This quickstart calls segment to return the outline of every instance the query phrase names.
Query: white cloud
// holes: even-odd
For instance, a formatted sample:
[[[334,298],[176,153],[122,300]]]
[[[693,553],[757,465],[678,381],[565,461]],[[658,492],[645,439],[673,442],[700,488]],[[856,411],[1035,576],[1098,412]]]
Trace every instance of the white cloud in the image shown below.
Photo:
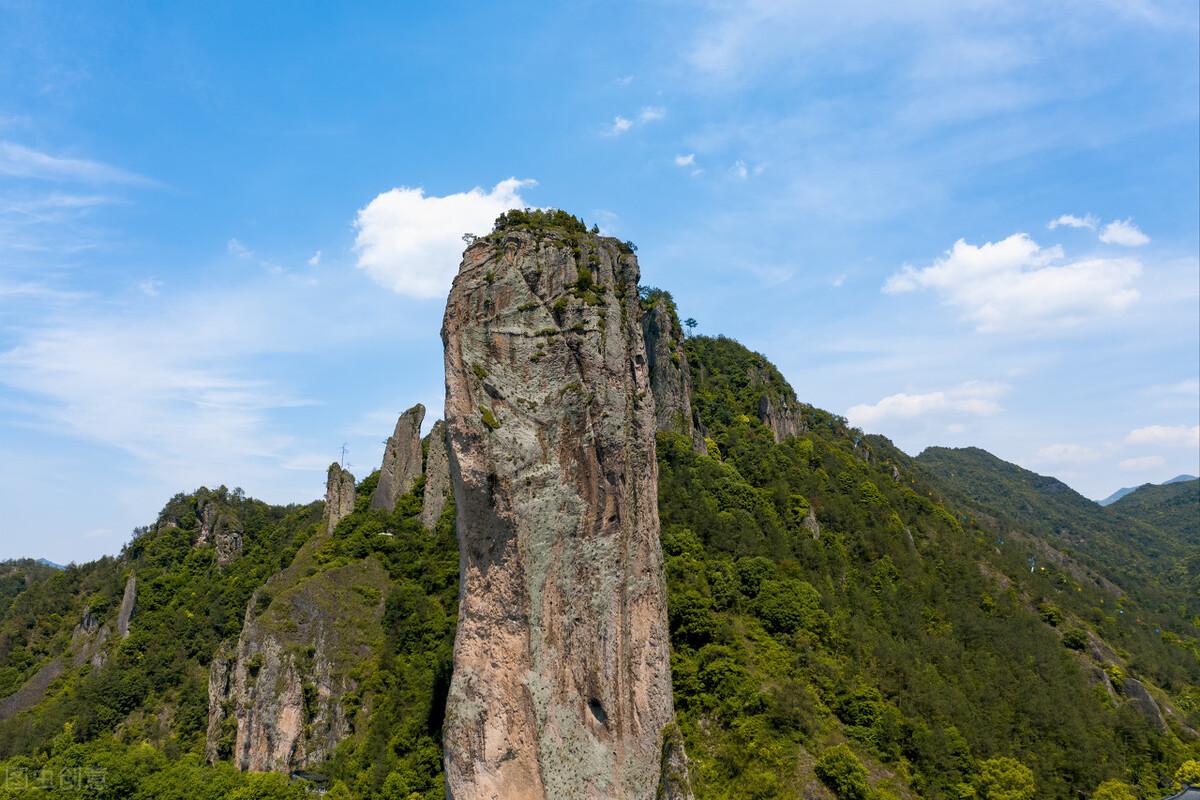
[[[1042,447],[1037,452],[1039,458],[1044,462],[1069,464],[1074,463],[1084,463],[1095,461],[1099,456],[1098,452],[1092,448],[1068,443],[1059,443]]]
[[[86,183],[113,183],[149,185],[155,183],[149,179],[126,170],[99,162],[83,159],[56,157],[15,143],[0,141],[0,174],[12,177],[59,181],[74,181]]]
[[[946,303],[956,308],[981,331],[1032,330],[1067,327],[1123,311],[1140,296],[1133,284],[1143,269],[1135,259],[1088,259],[1065,263],[1061,246],[1043,248],[1024,233],[1016,233],[999,242],[974,246],[961,239],[942,257],[924,269],[907,266],[890,277],[883,286],[884,293],[902,293],[931,288]]]
[[[677,155],[674,159],[674,164],[679,167],[691,166],[695,164],[695,156],[693,152],[685,155]]]
[[[307,264],[311,266],[319,266],[321,262],[322,254],[322,250],[318,250],[307,260]]]
[[[634,120],[621,115],[615,116],[612,123],[604,132],[609,136],[619,136],[629,131],[637,125],[643,125],[662,120],[666,115],[666,111],[663,107],[655,106],[646,106],[641,108]]]
[[[608,131],[608,135],[615,136],[625,133],[630,130],[633,126],[632,120],[619,115],[617,115]]]
[[[1145,245],[1150,242],[1150,238],[1137,227],[1130,218],[1125,220],[1115,220],[1107,224],[1099,234],[1099,239],[1105,243],[1133,247]]]
[[[1003,384],[972,381],[949,389],[915,394],[901,392],[888,396],[873,404],[859,404],[852,407],[845,414],[852,424],[862,428],[889,419],[908,419],[933,415],[943,416],[954,415],[991,416],[1003,410],[997,400],[1009,389]]]
[[[1047,225],[1048,229],[1053,230],[1060,227],[1082,228],[1095,230],[1099,222],[1097,218],[1090,214],[1080,217],[1070,214],[1064,214],[1051,221]]]
[[[740,159],[736,161],[731,169],[732,173],[739,179],[744,179],[748,177],[749,171],[745,162]]]
[[[400,294],[420,299],[443,298],[456,274],[463,248],[462,237],[465,233],[486,233],[500,214],[507,210],[528,205],[519,193],[522,188],[534,185],[534,181],[508,178],[489,191],[477,187],[469,191],[440,196],[427,196],[422,188],[399,187],[380,194],[357,212],[355,250],[358,254],[357,265],[380,284]]]
[[[841,288],[844,284],[847,277],[846,273],[840,273],[831,280],[831,285],[835,288]]]
[[[1129,471],[1143,471],[1164,466],[1165,460],[1159,456],[1144,456],[1125,459],[1118,463],[1121,469]]]
[[[1133,430],[1125,438],[1126,443],[1136,445],[1153,445],[1183,447],[1200,447],[1200,426],[1176,426],[1152,425]]]

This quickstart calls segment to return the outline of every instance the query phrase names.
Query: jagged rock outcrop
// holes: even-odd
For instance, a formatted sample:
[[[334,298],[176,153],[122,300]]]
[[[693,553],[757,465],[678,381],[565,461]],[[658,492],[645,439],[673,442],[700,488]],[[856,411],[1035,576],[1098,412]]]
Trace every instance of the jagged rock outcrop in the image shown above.
[[[107,659],[105,646],[111,634],[111,628],[89,607],[85,607],[79,624],[73,629],[70,647],[74,666],[90,663],[93,669],[99,669]]]
[[[356,499],[355,479],[353,475],[339,464],[335,462],[330,465],[327,475],[327,484],[325,498],[325,510],[326,530],[328,534],[332,534],[338,523],[354,511]]]
[[[662,431],[672,431],[692,439],[694,451],[703,454],[707,452],[703,428],[696,417],[692,404],[692,387],[690,370],[683,344],[683,333],[673,302],[664,292],[651,297],[652,304],[642,312],[641,322],[647,355],[649,379],[654,397],[657,428]]]
[[[229,564],[240,556],[242,551],[244,531],[241,523],[232,509],[228,508],[218,495],[212,495],[202,491],[198,493],[196,510],[199,521],[200,529],[196,545],[200,546],[212,543],[215,547],[217,563],[223,566]]]
[[[126,582],[120,607],[118,611],[117,624],[118,635],[122,638],[128,637],[130,621],[136,605],[136,575],[130,574]]]
[[[802,519],[802,523],[805,528],[811,535],[815,539],[820,539],[821,531],[820,525],[816,517],[814,509],[810,506],[806,514]]]
[[[418,403],[399,416],[393,435],[387,440],[377,487],[372,496],[370,508],[392,511],[401,496],[412,490],[422,471],[422,452],[420,431],[425,412],[424,406]]]
[[[680,756],[663,757],[663,731],[673,720],[664,580],[659,540],[654,408],[638,306],[636,257],[616,241],[571,230],[502,230],[469,245],[450,294],[443,326],[447,388],[446,418],[462,568],[454,667],[444,724],[447,792],[452,800],[654,798],[667,765],[687,769]]]
[[[776,442],[781,442],[788,438],[798,435],[804,431],[804,424],[800,415],[799,404],[794,397],[790,398],[785,395],[778,395],[773,398],[768,394],[763,394],[760,400],[758,415],[759,419],[772,431]]]
[[[225,643],[210,664],[206,757],[210,762],[231,759],[239,769],[253,771],[304,769],[324,761],[351,730],[351,718],[344,698],[358,689],[354,668],[372,656],[383,637],[382,623],[383,605],[389,584],[386,572],[376,558],[367,558],[321,571],[313,555],[329,540],[324,532],[307,542],[289,567],[269,580],[250,600],[237,644]]]
[[[428,529],[433,530],[442,514],[451,491],[446,436],[446,427],[444,421],[439,420],[433,426],[427,439],[425,462],[425,484],[422,510],[420,516],[421,523]]]

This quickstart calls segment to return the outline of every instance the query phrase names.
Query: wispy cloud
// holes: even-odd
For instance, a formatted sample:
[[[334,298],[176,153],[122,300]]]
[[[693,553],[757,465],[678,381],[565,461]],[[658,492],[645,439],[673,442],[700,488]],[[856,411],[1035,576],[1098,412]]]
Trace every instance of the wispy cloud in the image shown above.
[[[1144,471],[1161,467],[1165,465],[1165,460],[1160,456],[1145,456],[1141,457],[1134,457],[1125,459],[1119,462],[1119,467],[1124,470],[1129,471]]]
[[[1046,224],[1048,229],[1053,230],[1060,227],[1081,228],[1095,230],[1099,222],[1097,218],[1090,214],[1080,217],[1070,214],[1064,214]]]
[[[662,107],[658,106],[648,106],[642,108],[638,115],[638,121],[643,124],[651,122],[659,121],[665,118],[666,114],[666,110]]]
[[[882,290],[890,295],[931,289],[981,331],[1037,331],[1074,326],[1122,311],[1138,299],[1139,293],[1133,284],[1143,271],[1137,260],[1095,258],[1063,263],[1065,256],[1061,246],[1043,248],[1025,234],[1018,233],[998,242],[974,246],[961,239],[932,265],[918,269],[908,265],[887,280]]]
[[[1133,430],[1125,438],[1126,443],[1134,445],[1153,445],[1173,447],[1200,447],[1200,426],[1186,426],[1152,425]]]
[[[679,167],[695,166],[695,153],[689,153],[685,155],[676,155],[674,159],[674,164]]]
[[[999,383],[967,382],[949,389],[918,393],[903,392],[887,396],[875,403],[854,405],[845,414],[852,424],[862,427],[872,426],[886,420],[934,416],[941,417],[958,415],[987,416],[999,413],[1002,409],[998,401],[1008,390],[1008,386]]]
[[[12,142],[0,141],[0,175],[19,178],[99,184],[129,184],[146,186],[156,184],[153,180],[124,169],[93,160],[55,156]]]
[[[1045,446],[1038,449],[1037,454],[1040,460],[1048,463],[1065,464],[1075,464],[1092,462],[1098,459],[1101,455],[1096,449],[1080,445],[1067,443],[1059,443]]]
[[[657,106],[645,106],[640,109],[636,116],[632,118],[621,115],[615,116],[612,123],[604,130],[607,136],[621,136],[636,127],[663,120],[667,114],[665,108]]]
[[[1125,220],[1115,220],[1107,224],[1099,234],[1099,239],[1105,243],[1133,247],[1141,246],[1150,242],[1150,237],[1141,231],[1129,218]]]

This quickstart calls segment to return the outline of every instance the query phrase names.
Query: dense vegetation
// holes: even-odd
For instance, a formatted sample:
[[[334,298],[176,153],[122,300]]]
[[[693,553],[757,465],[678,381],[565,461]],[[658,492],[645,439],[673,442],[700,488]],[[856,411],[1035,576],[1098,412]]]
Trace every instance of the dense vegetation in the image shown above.
[[[660,507],[668,591],[676,708],[698,798],[911,798],[1155,800],[1199,768],[1200,746],[1186,728],[1200,729],[1200,647],[1197,643],[1196,483],[1166,493],[1134,494],[1110,510],[1097,508],[1056,482],[1020,470],[980,451],[932,451],[915,460],[831,414],[796,403],[791,387],[765,358],[726,338],[691,337],[684,344],[694,377],[694,404],[708,437],[706,454],[675,433],[659,434]],[[0,798],[277,799],[306,797],[307,779],[238,773],[229,763],[204,764],[209,662],[224,644],[237,639],[247,608],[267,614],[282,571],[313,582],[328,571],[358,565],[386,573],[381,643],[358,668],[352,732],[321,771],[330,798],[442,799],[441,728],[457,610],[458,562],[451,503],[432,533],[420,526],[421,484],[390,512],[369,509],[376,474],[358,484],[356,510],[328,535],[320,503],[276,508],[223,488],[174,497],[154,525],[138,531],[120,556],[58,571],[21,561],[0,570],[0,699],[42,674],[52,678],[33,709],[0,722]],[[221,566],[211,546],[197,546],[198,507],[212,501],[237,520],[244,534],[240,558]],[[109,637],[99,659],[91,659],[85,618],[112,623],[128,575],[137,575],[138,603],[128,638]],[[803,432],[779,444],[758,416],[764,399],[801,409]],[[496,228],[559,228],[569,236],[584,223],[548,212],[524,211],[504,215]],[[1127,695],[1135,675],[1170,713],[1164,730]],[[670,302],[666,293],[645,292],[644,302]]]
[[[1100,698],[1048,616],[1080,594],[1099,602],[1101,596],[1056,567],[1028,573],[1026,548],[1002,543],[972,519],[947,508],[926,472],[880,437],[864,437],[835,416],[806,407],[807,433],[778,445],[756,416],[762,390],[782,390],[760,356],[727,339],[692,338],[687,343],[701,417],[711,437],[708,456],[695,454],[687,441],[667,433],[659,436],[660,498],[669,587],[677,702],[690,756],[696,760],[699,797],[803,797],[804,765],[816,757],[816,775],[842,797],[906,795],[906,784],[921,797],[1001,796],[994,774],[1006,774],[1014,785],[1037,784],[1036,797],[1075,797],[1114,777],[1136,784],[1148,798],[1194,746],[1160,733],[1128,706]],[[1185,670],[1193,685],[1200,675],[1193,655]],[[804,524],[811,508],[821,531]]]
[[[1134,490],[1108,507],[1112,511],[1140,521],[1177,535],[1187,545],[1200,547],[1200,516],[1195,512],[1200,503],[1200,478],[1160,485],[1146,484]],[[1194,563],[1189,574],[1200,577],[1200,571]],[[1192,596],[1200,595],[1200,585],[1193,585]]]

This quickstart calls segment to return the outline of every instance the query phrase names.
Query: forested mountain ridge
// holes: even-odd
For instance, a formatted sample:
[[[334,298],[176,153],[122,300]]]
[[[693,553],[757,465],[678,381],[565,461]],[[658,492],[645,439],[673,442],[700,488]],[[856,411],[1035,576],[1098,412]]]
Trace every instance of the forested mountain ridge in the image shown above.
[[[696,798],[977,798],[981,800],[1094,797],[1157,799],[1200,753],[1200,655],[1190,597],[1174,588],[1138,582],[1197,550],[1151,502],[1113,511],[1080,505],[1067,487],[975,451],[930,451],[915,459],[833,414],[806,405],[768,359],[729,339],[685,335],[669,293],[646,289],[612,314],[640,314],[657,417],[658,498],[677,727]],[[297,798],[320,786],[333,798],[445,798],[442,734],[460,592],[455,499],[446,496],[445,441],[434,435],[417,442],[422,408],[401,415],[380,470],[360,481],[332,464],[325,503],[274,507],[224,488],[178,495],[116,556],[25,580],[0,614],[0,768],[30,780],[0,784],[0,798]],[[517,229],[579,259],[568,302],[550,310],[565,330],[575,302],[596,309],[611,291],[586,265],[592,233],[563,212],[511,212],[497,223],[496,241]],[[479,408],[480,436],[505,424],[504,415]],[[486,384],[488,370],[472,362],[466,372]]]

